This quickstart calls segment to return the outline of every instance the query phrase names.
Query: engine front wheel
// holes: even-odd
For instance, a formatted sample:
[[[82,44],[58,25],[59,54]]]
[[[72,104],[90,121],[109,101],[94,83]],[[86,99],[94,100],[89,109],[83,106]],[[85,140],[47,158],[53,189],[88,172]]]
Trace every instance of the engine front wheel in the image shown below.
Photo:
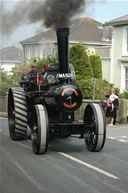
[[[32,111],[32,137],[31,135],[32,143],[32,148],[34,153],[37,154],[43,154],[47,151],[48,147],[48,117],[46,107],[40,104],[36,105],[35,105]]]
[[[99,151],[104,147],[106,136],[106,126],[104,113],[101,106],[99,104],[95,104],[91,103],[93,104],[88,104],[85,110],[84,116],[85,128],[86,126],[85,135],[85,142],[88,150],[91,151]]]

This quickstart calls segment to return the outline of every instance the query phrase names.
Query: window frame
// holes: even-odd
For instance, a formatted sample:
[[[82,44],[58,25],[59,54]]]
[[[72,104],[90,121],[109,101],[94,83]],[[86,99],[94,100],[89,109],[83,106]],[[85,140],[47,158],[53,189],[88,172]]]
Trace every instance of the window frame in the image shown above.
[[[121,68],[120,79],[120,92],[123,93],[121,92],[126,91],[126,68],[128,68],[128,62],[127,64],[121,63],[120,68]],[[128,79],[127,78],[127,80],[128,80]]]
[[[125,91],[128,92],[128,84],[126,84],[126,81],[128,81],[128,67],[127,65],[125,68]],[[127,77],[126,78],[126,73],[127,73]],[[126,71],[127,71],[127,72],[126,72]]]

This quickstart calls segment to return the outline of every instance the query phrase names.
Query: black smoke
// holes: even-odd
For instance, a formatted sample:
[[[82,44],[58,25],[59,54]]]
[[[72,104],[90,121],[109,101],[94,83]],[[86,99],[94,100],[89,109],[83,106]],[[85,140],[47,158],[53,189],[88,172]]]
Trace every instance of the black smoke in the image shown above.
[[[39,22],[47,27],[52,27],[57,28],[64,27],[68,27],[71,19],[74,16],[85,9],[86,1],[88,0],[34,0],[36,1],[31,0],[27,1],[22,1],[18,2],[13,11],[5,11],[4,8],[1,13],[1,17],[0,21],[1,31],[3,35],[10,34],[14,32],[17,28],[25,24],[29,24]]]
[[[46,27],[52,27],[57,28],[64,27],[68,27],[70,22],[70,19],[79,12],[84,10],[85,6],[85,0],[47,0],[43,5],[42,7],[37,7],[37,9],[30,13],[29,16],[30,21],[33,22],[41,20],[43,20]]]

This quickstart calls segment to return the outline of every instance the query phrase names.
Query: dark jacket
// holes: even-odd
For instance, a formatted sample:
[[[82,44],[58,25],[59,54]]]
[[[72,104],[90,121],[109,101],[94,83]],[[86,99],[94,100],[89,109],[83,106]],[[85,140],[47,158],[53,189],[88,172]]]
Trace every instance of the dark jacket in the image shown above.
[[[37,75],[37,71],[31,71],[27,74],[30,76],[35,76],[36,77]]]

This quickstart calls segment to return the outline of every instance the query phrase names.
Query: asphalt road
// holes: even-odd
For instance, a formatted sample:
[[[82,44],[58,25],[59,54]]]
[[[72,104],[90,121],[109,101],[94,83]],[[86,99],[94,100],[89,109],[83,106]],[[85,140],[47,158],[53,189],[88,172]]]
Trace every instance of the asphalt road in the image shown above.
[[[100,152],[92,153],[87,150],[83,140],[75,138],[57,139],[51,142],[50,141],[48,152],[44,155],[37,155],[33,154],[31,146],[31,141],[11,141],[9,137],[8,130],[8,126],[7,119],[2,118],[0,121],[0,179],[1,186],[0,191],[2,193],[128,193],[128,126],[120,127],[107,128],[107,137],[104,149]]]

